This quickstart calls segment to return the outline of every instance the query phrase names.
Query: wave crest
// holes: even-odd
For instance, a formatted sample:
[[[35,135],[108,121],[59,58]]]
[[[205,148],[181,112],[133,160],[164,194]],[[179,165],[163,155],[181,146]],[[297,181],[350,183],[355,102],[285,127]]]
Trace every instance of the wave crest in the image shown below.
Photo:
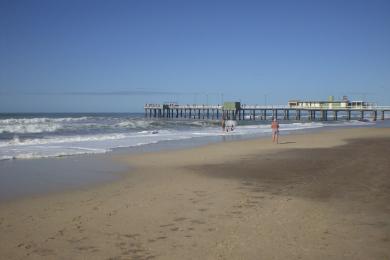
[[[0,134],[3,133],[27,134],[30,133],[34,134],[39,133],[55,132],[63,127],[63,123],[67,123],[78,122],[89,119],[87,117],[83,117],[69,118],[71,117],[63,118],[51,118],[44,117],[40,118],[18,118],[0,119]]]

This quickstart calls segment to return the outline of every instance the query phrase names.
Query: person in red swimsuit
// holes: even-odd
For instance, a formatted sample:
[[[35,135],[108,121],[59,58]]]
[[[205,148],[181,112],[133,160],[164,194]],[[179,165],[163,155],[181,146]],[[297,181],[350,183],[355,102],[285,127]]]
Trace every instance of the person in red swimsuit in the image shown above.
[[[273,142],[277,141],[276,142],[278,145],[279,131],[279,124],[277,120],[275,119],[274,118],[271,125],[272,131],[272,138]]]

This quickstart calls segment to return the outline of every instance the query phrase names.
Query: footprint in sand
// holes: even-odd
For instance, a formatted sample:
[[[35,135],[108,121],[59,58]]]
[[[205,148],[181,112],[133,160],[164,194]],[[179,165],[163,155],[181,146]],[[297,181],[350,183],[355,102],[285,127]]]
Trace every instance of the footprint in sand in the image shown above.
[[[127,238],[136,238],[140,236],[140,234],[136,233],[132,234],[124,234],[123,236]]]
[[[82,247],[78,247],[76,248],[80,251],[95,251],[97,248],[93,246],[80,246]]]
[[[36,249],[32,252],[41,256],[51,256],[56,255],[53,250],[45,248],[38,248]]]
[[[195,198],[190,198],[189,200],[194,204],[198,203],[199,201]]]
[[[251,182],[250,182],[244,181],[246,182],[242,182],[242,185],[247,186],[251,186],[255,185]]]
[[[193,191],[197,196],[202,197],[207,196],[207,191],[197,190],[198,191]]]
[[[76,216],[78,217],[74,217],[72,220],[72,222],[80,221],[82,217],[80,216]]]
[[[160,225],[160,227],[166,227],[175,226],[173,225],[175,224],[172,223],[168,224]]]
[[[175,218],[174,221],[176,222],[180,222],[185,220],[188,218],[182,217],[178,217],[180,218]]]
[[[159,236],[161,237],[157,237],[156,240],[163,240],[167,238],[166,236]]]
[[[55,237],[50,237],[46,239],[45,242],[48,242],[50,240],[55,240]]]
[[[64,229],[62,229],[58,231],[57,230],[58,235],[63,236],[65,231],[65,227]]]
[[[251,198],[256,199],[263,199],[266,197],[264,196],[251,196]]]
[[[117,214],[117,210],[112,210],[114,211],[110,211],[107,215],[109,216],[113,216]]]
[[[206,224],[206,222],[199,220],[191,220],[191,223],[194,224]]]

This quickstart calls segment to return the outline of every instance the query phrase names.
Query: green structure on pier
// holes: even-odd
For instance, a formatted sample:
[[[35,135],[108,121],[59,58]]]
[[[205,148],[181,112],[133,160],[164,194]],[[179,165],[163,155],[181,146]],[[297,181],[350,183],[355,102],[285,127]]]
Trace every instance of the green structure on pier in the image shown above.
[[[241,105],[240,102],[224,102],[223,106],[223,110],[228,111],[236,111],[241,109]]]

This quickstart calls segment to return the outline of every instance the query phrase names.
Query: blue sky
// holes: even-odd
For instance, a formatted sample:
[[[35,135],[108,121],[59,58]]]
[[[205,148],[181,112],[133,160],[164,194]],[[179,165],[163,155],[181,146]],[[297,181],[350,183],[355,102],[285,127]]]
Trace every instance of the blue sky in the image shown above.
[[[330,95],[337,97],[348,95],[352,99],[366,99],[390,106],[390,1],[385,0],[269,1],[126,1],[72,0],[44,1],[0,0],[0,112],[129,112],[142,111],[144,102],[176,101],[182,103],[219,103],[223,100],[237,100],[249,104],[286,104],[289,99],[326,99]]]

